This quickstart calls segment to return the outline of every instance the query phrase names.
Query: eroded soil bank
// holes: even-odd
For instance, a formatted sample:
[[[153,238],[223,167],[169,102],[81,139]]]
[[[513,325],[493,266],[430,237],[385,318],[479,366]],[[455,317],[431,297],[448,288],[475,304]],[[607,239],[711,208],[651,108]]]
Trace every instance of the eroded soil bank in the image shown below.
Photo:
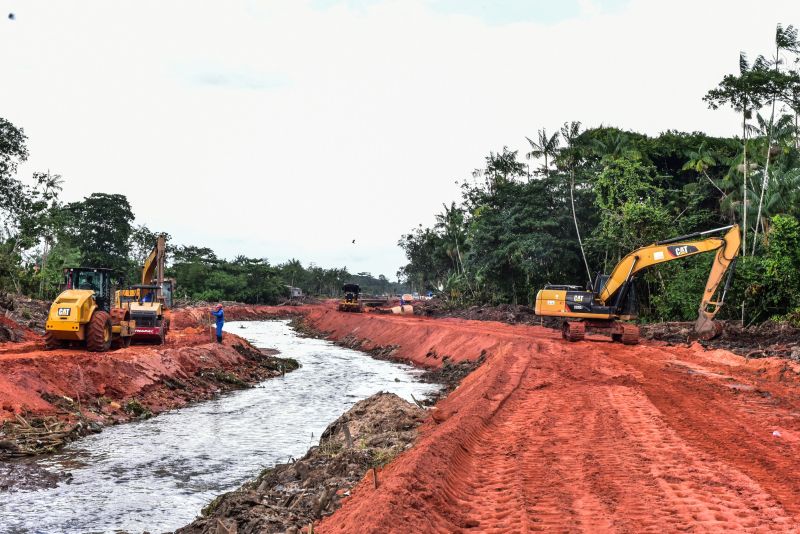
[[[0,344],[0,459],[52,451],[78,436],[101,429],[103,425],[114,424],[145,417],[213,397],[224,391],[246,387],[297,368],[295,362],[255,348],[238,336],[225,333],[223,345],[211,342],[205,309],[176,311],[166,345],[137,345],[105,353],[94,353],[68,349],[45,351],[41,336],[29,328],[8,328],[16,332],[24,332],[24,340]],[[271,309],[272,317],[284,313],[277,309]],[[237,317],[235,307],[229,315]]]
[[[334,422],[330,424],[322,435],[318,445],[313,447],[300,459],[264,470],[257,478],[237,490],[220,496],[203,510],[202,517],[175,532],[182,534],[214,534],[221,532],[298,533],[323,516],[329,515],[340,506],[340,502],[367,473],[380,484],[382,466],[410,447],[416,436],[416,429],[426,416],[426,411],[391,393],[379,393],[357,403]]]

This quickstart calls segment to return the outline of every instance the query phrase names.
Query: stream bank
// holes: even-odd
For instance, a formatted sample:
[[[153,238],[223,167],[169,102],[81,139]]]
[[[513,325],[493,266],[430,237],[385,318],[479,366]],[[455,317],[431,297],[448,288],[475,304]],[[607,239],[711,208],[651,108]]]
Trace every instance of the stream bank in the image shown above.
[[[165,532],[190,523],[216,496],[236,489],[266,468],[301,457],[332,421],[357,402],[380,391],[391,391],[408,400],[434,393],[438,387],[418,381],[420,372],[407,366],[373,359],[361,353],[336,346],[329,341],[298,337],[284,321],[226,323],[226,337],[235,333],[258,347],[270,346],[302,363],[297,371],[259,383],[256,387],[240,390],[150,419],[119,425],[72,443],[58,453],[35,458],[32,466],[51,472],[63,472],[67,478],[40,490],[20,487],[5,493],[0,503],[4,526],[11,532]]]
[[[296,369],[298,365],[295,360],[276,356],[274,351],[257,349],[241,338],[232,334],[227,335],[223,344],[209,343],[203,329],[196,327],[173,332],[167,346],[136,346],[101,354],[72,351],[25,352],[0,355],[0,398],[2,402],[0,412],[0,459],[36,455],[55,451],[78,437],[101,431],[106,426],[142,419],[199,401],[211,399],[224,392],[245,388]]]
[[[220,496],[203,509],[202,516],[187,526],[177,530],[175,534],[215,534],[221,531],[296,534],[323,517],[332,514],[350,494],[351,489],[367,474],[380,484],[380,469],[401,453],[411,447],[417,435],[417,428],[427,415],[427,411],[393,394],[381,392],[359,402],[328,426],[321,436],[318,444],[312,447],[301,458],[266,469],[256,478],[234,491]]]

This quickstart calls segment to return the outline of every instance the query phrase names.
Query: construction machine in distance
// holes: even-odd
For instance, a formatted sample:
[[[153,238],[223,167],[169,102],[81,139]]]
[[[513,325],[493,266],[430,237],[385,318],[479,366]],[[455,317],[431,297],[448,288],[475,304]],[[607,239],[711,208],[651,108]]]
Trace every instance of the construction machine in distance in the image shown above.
[[[345,284],[342,288],[344,295],[342,299],[339,302],[337,307],[339,311],[348,312],[363,312],[363,305],[360,299],[360,294],[361,290],[359,285],[355,284]]]
[[[106,352],[113,346],[124,347],[130,344],[136,326],[127,309],[112,306],[112,286],[117,284],[113,270],[102,268],[80,267],[64,269],[64,290],[52,303],[45,327],[45,343],[48,350],[67,345],[79,345],[93,352]]]
[[[130,316],[136,323],[134,341],[149,341],[163,345],[169,328],[169,317],[167,312],[173,305],[172,297],[174,289],[174,281],[164,277],[164,273],[166,254],[166,239],[164,235],[159,235],[156,244],[146,259],[142,271],[141,283],[116,292],[115,296],[116,306],[129,310]]]
[[[741,243],[740,230],[738,224],[725,227],[691,234],[662,241],[637,249],[626,256],[615,266],[610,275],[598,275],[594,285],[588,291],[574,285],[548,285],[537,293],[535,311],[536,315],[562,317],[562,336],[569,341],[579,341],[584,339],[586,327],[607,331],[613,340],[628,344],[637,344],[639,339],[639,330],[636,325],[625,321],[635,318],[634,276],[640,271],[654,265],[684,258],[707,252],[717,251],[704,291],[694,329],[699,338],[711,339],[721,333],[721,327],[713,321],[722,306],[730,285]],[[726,273],[727,277],[718,300],[713,300]],[[720,237],[705,236],[726,232]]]

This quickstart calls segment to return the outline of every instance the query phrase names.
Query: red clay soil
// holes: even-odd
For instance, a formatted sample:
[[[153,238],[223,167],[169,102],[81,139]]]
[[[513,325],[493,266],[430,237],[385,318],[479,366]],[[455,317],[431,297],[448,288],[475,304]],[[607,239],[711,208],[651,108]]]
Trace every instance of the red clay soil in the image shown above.
[[[388,532],[503,532],[558,531],[611,532],[673,531],[799,531],[800,509],[800,364],[775,358],[748,360],[723,350],[705,351],[701,346],[674,347],[653,343],[625,347],[600,338],[574,343],[565,343],[553,329],[468,320],[338,313],[327,307],[304,310],[312,326],[331,333],[332,339],[360,338],[366,347],[394,347],[393,356],[427,366],[440,366],[444,355],[458,362],[485,354],[485,362],[432,410],[415,445],[380,472],[377,490],[370,474],[359,484],[340,510],[322,521],[314,532],[333,533]]]
[[[16,342],[28,340],[36,338],[36,333],[26,326],[21,325],[10,318],[3,315],[0,309],[0,348],[2,344],[8,342]]]
[[[133,398],[153,413],[185,405],[189,402],[213,396],[222,387],[259,381],[268,373],[263,364],[241,354],[253,348],[236,335],[226,334],[222,345],[211,342],[206,309],[178,310],[173,314],[172,325],[165,345],[137,345],[104,353],[92,353],[75,349],[45,350],[42,336],[25,329],[25,341],[0,343],[0,423],[10,420],[17,421],[16,416],[33,417],[55,416],[60,419],[73,420],[77,414],[98,421],[124,421],[136,415],[126,412],[124,404]],[[229,318],[245,318],[252,314],[251,308],[229,309]],[[270,308],[264,317],[285,314],[278,308]]]

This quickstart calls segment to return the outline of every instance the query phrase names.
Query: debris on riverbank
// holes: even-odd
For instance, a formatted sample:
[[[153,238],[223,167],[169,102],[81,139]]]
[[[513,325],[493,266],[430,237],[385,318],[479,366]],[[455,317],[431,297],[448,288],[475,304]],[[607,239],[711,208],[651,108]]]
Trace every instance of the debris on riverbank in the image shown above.
[[[710,341],[698,341],[701,345],[707,348],[720,348],[729,350],[734,353],[749,358],[777,357],[800,360],[800,329],[786,322],[767,321],[758,325],[754,325],[744,328],[740,324],[733,322],[726,322],[721,335]],[[690,344],[693,340],[693,322],[665,322],[640,326],[641,333],[644,338],[675,344]]]
[[[0,294],[0,343],[7,342],[17,342],[32,339],[38,335],[43,334],[49,310],[49,302],[16,295]]]
[[[218,497],[203,510],[203,515],[191,524],[175,532],[182,534],[215,534],[219,532],[275,532],[298,533],[310,524],[338,509],[353,487],[365,477],[375,477],[376,484],[380,484],[380,468],[412,445],[418,429],[427,412],[392,393],[379,393],[357,403],[329,426],[322,435],[318,446],[314,446],[300,459],[267,469],[256,479],[237,490]]]

